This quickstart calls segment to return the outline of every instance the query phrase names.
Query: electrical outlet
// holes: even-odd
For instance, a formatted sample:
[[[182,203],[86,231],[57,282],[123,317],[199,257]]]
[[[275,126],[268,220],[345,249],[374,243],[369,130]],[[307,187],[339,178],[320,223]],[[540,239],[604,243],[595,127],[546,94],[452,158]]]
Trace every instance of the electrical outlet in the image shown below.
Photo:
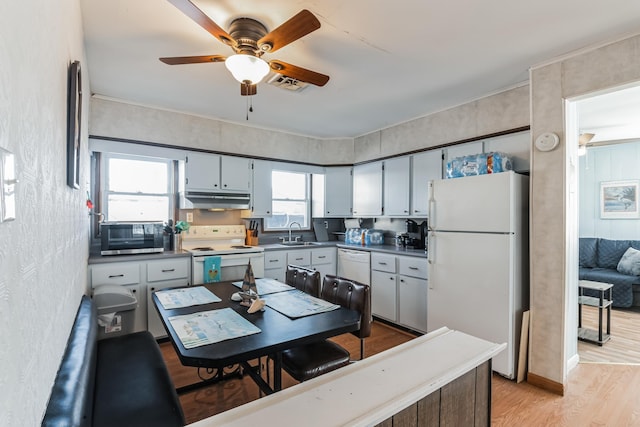
[[[188,212],[186,215],[186,220],[188,223],[192,223],[193,221],[193,214],[192,212]]]

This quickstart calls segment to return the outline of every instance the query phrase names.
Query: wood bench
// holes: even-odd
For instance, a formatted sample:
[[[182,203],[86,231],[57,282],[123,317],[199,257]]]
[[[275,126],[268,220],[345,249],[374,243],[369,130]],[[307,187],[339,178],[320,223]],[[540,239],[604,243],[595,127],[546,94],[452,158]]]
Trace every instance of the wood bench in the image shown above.
[[[97,312],[92,300],[88,296],[83,296],[51,393],[46,412],[42,422],[42,426],[184,426],[184,416],[177,395],[158,345],[152,335],[146,331],[106,339],[98,341]]]

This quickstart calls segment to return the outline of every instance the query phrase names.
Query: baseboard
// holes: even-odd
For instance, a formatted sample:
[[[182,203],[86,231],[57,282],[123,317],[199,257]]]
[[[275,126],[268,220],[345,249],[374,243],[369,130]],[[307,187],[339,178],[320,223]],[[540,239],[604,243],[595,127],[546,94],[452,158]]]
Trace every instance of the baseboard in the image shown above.
[[[576,354],[568,360],[567,365],[567,372],[571,372],[578,364],[580,360],[579,354]]]
[[[530,384],[542,389],[549,391],[560,396],[564,396],[564,385],[556,382],[544,377],[528,372],[526,381]]]

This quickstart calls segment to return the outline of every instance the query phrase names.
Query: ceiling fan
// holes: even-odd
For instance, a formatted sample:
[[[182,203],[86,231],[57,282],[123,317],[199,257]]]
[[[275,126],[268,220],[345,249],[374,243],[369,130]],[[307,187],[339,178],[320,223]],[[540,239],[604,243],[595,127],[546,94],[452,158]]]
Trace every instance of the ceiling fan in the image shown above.
[[[263,54],[273,52],[320,28],[320,22],[309,10],[303,10],[269,33],[263,24],[251,18],[239,18],[232,21],[227,32],[220,27],[189,0],[168,0],[176,7],[220,41],[233,49],[235,54],[228,57],[217,55],[170,57],[158,58],[164,63],[171,65],[218,62],[225,62],[226,67],[241,84],[241,96],[253,95],[257,94],[257,84],[268,74],[270,70],[305,83],[309,83],[318,86],[323,86],[329,81],[329,76],[274,59],[267,62],[261,58]]]

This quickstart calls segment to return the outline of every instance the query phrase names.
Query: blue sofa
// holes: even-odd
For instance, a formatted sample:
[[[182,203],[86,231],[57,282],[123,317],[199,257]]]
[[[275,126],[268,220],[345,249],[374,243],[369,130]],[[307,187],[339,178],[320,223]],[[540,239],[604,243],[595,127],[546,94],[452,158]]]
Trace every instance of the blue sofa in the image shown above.
[[[619,262],[629,247],[640,250],[640,240],[613,240],[601,238],[579,238],[579,279],[609,283],[613,284],[612,292],[613,306],[626,308],[634,306],[640,306],[640,276],[621,273],[618,269]],[[586,290],[585,295],[597,296],[591,294]]]

